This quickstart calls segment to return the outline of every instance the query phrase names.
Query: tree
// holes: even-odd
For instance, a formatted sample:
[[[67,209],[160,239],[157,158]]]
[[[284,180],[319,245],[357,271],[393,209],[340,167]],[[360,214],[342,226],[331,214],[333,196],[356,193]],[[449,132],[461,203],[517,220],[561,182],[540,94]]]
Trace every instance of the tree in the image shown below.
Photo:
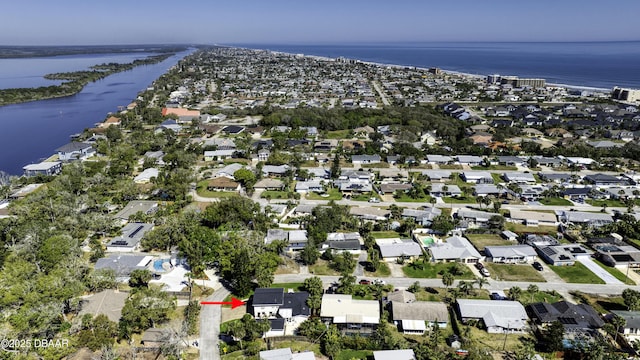
[[[342,273],[346,272],[351,273],[355,269],[356,265],[356,261],[353,257],[351,253],[345,251],[334,257],[331,264],[334,269],[339,272]]]
[[[304,290],[308,292],[309,296],[307,299],[307,304],[312,312],[319,310],[321,305],[322,299],[322,295],[324,291],[322,280],[319,277],[316,276],[305,279],[303,285]]]
[[[352,294],[355,286],[356,277],[347,273],[342,273],[340,278],[338,280],[338,287],[337,292],[343,294]]]
[[[626,320],[620,316],[615,314],[611,320],[611,324],[613,325],[615,333],[614,338],[614,343],[617,343],[617,337],[619,332],[621,332],[626,324]]]
[[[169,313],[176,308],[174,300],[165,292],[160,291],[159,289],[150,288],[140,290],[131,294],[129,298],[125,301],[119,325],[120,330],[126,329],[125,334],[121,332],[121,336],[128,337],[133,332],[140,332],[152,327],[156,326],[168,320]]]
[[[514,301],[518,301],[521,295],[522,291],[522,289],[521,288],[517,286],[512,286],[508,291],[509,298]]]
[[[111,346],[115,343],[115,339],[118,334],[117,323],[114,322],[108,319],[106,315],[101,314],[92,319],[92,314],[86,314],[82,319],[83,324],[82,329],[78,334],[78,345],[86,347],[95,352],[105,346]]]
[[[455,228],[453,221],[449,215],[443,213],[439,215],[434,218],[431,225],[431,229],[445,235]]]
[[[326,355],[331,359],[335,359],[338,354],[342,348],[342,338],[340,333],[335,325],[330,325],[322,339],[321,344],[322,353]]]
[[[471,292],[473,289],[473,282],[464,281],[460,281],[458,284],[458,289],[463,293],[468,296]]]
[[[475,283],[477,284],[479,289],[482,289],[484,285],[488,285],[489,283],[489,282],[486,278],[482,277],[476,277],[475,279]]]
[[[538,293],[539,289],[539,287],[538,286],[534,284],[530,284],[527,288],[527,292],[530,294],[531,298],[531,300],[529,301],[533,302],[533,300],[534,296]]]
[[[320,253],[316,246],[314,246],[311,242],[307,242],[302,250],[300,254],[301,258],[301,259],[305,265],[312,265],[316,263],[320,255]]]
[[[129,285],[133,288],[147,288],[148,284],[152,277],[151,271],[144,269],[136,269],[131,272],[129,281]]]
[[[241,349],[243,349],[243,345],[242,341],[245,337],[247,334],[246,328],[242,322],[240,321],[233,321],[228,324],[227,329],[228,332],[234,339],[235,340],[239,341]]]
[[[454,282],[454,275],[449,272],[447,272],[442,275],[442,281],[446,288],[448,289]]]
[[[413,284],[408,287],[407,291],[412,292],[410,293],[415,293],[420,291],[421,289],[420,283],[417,281],[416,280]]]
[[[380,263],[380,255],[378,250],[374,248],[371,248],[368,252],[368,260],[370,268],[371,271],[374,272],[378,270]]]
[[[256,177],[254,173],[250,170],[245,168],[243,168],[236,171],[235,171],[233,175],[235,180],[240,182],[247,190],[252,190],[254,185],[256,181]]]
[[[253,268],[247,265],[253,263],[246,247],[239,250],[237,255],[233,257],[232,285],[236,294],[242,297],[248,295],[252,288]]]
[[[624,290],[623,289],[622,295],[624,303],[627,306],[628,310],[633,311],[640,309],[640,292],[637,291],[629,288],[628,288]]]
[[[547,352],[552,352],[559,351],[563,350],[563,346],[564,328],[563,324],[559,321],[554,321],[542,331],[542,336],[544,343]]]

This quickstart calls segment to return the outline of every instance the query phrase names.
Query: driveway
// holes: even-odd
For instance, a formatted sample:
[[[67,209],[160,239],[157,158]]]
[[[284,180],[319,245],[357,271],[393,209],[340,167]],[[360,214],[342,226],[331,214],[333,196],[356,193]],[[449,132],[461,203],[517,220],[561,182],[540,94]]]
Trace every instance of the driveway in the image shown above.
[[[201,360],[220,360],[219,345],[219,333],[221,321],[221,305],[202,305],[200,315],[200,338],[199,343]],[[223,301],[225,297],[229,295],[229,291],[224,288],[217,289],[213,295],[206,299],[208,301]]]
[[[595,274],[600,278],[607,284],[619,285],[623,285],[623,283],[617,279],[604,269],[596,263],[587,257],[580,256],[575,259],[584,265]]]

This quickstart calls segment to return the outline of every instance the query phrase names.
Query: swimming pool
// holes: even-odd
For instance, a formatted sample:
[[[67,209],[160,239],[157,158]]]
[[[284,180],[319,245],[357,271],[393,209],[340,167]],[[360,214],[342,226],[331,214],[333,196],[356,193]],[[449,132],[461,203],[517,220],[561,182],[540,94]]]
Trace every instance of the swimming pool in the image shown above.
[[[158,259],[154,261],[153,264],[154,271],[159,272],[166,272],[167,270],[164,265],[166,263],[170,263],[170,259]]]
[[[435,244],[436,240],[434,237],[428,236],[421,236],[423,237],[418,237],[419,242],[425,247],[429,247]]]

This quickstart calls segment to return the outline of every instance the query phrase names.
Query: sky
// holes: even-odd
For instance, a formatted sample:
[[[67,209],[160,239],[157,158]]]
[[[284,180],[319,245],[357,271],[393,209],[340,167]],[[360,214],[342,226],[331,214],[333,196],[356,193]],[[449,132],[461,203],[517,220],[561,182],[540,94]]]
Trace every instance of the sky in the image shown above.
[[[197,44],[342,44],[372,42],[469,41],[617,41],[640,40],[640,0],[619,0],[615,2],[596,0],[454,0],[441,1],[421,0],[230,0],[113,0],[103,1],[81,0],[22,0],[4,2],[0,15],[0,45],[87,45],[184,43]]]

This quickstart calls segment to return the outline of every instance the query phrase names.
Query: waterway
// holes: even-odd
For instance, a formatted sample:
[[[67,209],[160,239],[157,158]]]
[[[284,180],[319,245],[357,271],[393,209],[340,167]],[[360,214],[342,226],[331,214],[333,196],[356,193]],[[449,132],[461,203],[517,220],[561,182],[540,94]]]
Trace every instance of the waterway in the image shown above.
[[[52,155],[55,149],[69,142],[72,134],[80,132],[105,119],[108,113],[117,111],[119,106],[125,106],[133,101],[141,90],[145,89],[180,60],[195,50],[191,49],[179,53],[157,64],[138,66],[131,70],[114,74],[96,82],[88,84],[81,92],[73,96],[4,106],[0,106],[0,170],[13,175],[20,175],[24,165],[40,161]],[[100,59],[95,64],[103,63],[103,57],[95,57]],[[69,56],[70,61],[77,61],[73,56]],[[49,73],[57,71],[45,71]],[[140,57],[138,52],[135,56]]]

